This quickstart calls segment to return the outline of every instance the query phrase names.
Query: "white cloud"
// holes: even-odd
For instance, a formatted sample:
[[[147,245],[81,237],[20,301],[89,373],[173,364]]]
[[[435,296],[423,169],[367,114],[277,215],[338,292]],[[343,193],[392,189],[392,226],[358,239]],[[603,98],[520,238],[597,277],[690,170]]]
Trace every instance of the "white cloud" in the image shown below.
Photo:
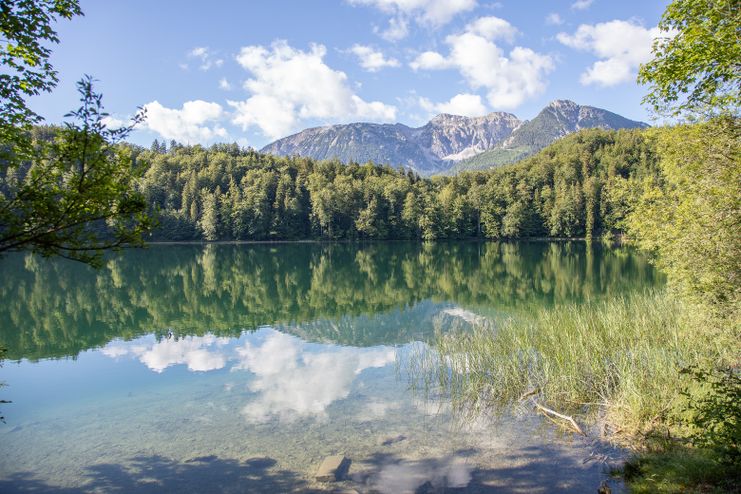
[[[224,117],[223,108],[217,103],[196,100],[183,103],[182,109],[173,109],[165,107],[155,100],[143,106],[146,111],[146,119],[143,126],[156,132],[166,139],[173,139],[180,142],[189,143],[203,143],[216,138],[227,138],[227,131],[216,123]]]
[[[369,46],[355,44],[350,48],[350,52],[354,54],[358,59],[362,68],[370,72],[376,72],[385,67],[399,67],[400,65],[399,61],[393,58],[385,58],[383,53]]]
[[[576,10],[584,10],[590,7],[594,0],[577,0],[571,5],[571,9]]]
[[[220,89],[228,91],[232,89],[232,86],[230,82],[225,78],[221,78],[219,82],[219,87]]]
[[[494,16],[480,17],[466,26],[466,31],[476,34],[493,41],[498,39],[502,39],[512,44],[517,33],[517,29],[505,20]]]
[[[254,126],[259,127],[264,134],[272,138],[281,137],[296,129],[302,120],[315,119],[334,122],[355,119],[366,119],[376,121],[394,121],[396,117],[396,108],[378,101],[366,102],[354,93],[349,87],[346,74],[333,69],[323,62],[327,49],[321,45],[312,45],[309,51],[301,51],[290,46],[284,41],[275,41],[270,48],[261,46],[244,46],[237,57],[237,62],[254,76],[244,82],[244,88],[252,95],[244,101],[227,101],[235,110],[232,122],[246,130]]]
[[[661,31],[656,27],[647,29],[640,25],[629,21],[615,20],[592,25],[580,25],[574,34],[559,33],[556,38],[563,44],[575,49],[592,53],[600,59],[585,71],[579,79],[583,85],[596,84],[603,86],[612,86],[620,83],[634,80],[636,76],[636,71],[639,65],[651,59],[651,50],[654,39],[660,35]]]
[[[487,109],[479,95],[469,94],[458,94],[450,99],[448,102],[434,104],[428,98],[419,98],[419,105],[427,112],[436,114],[443,113],[473,117],[485,115],[487,113]]]
[[[408,22],[405,18],[399,16],[390,18],[388,27],[384,30],[374,27],[374,32],[387,41],[392,42],[398,41],[406,37],[409,33]]]
[[[470,23],[462,33],[448,36],[445,43],[451,48],[447,57],[437,52],[425,52],[418,56],[410,65],[415,70],[425,69],[432,70],[455,68],[460,72],[472,89],[486,88],[488,103],[496,109],[509,109],[517,107],[527,99],[543,92],[547,83],[545,77],[554,67],[554,62],[550,56],[538,53],[528,48],[516,46],[507,54],[495,41],[499,39],[511,42],[517,31],[507,21],[494,17],[484,17]]]
[[[477,4],[476,0],[348,0],[349,4],[370,6],[392,16],[388,29],[379,33],[383,37],[391,41],[395,41],[404,38],[408,33],[408,19],[413,18],[417,23],[432,27],[438,27],[448,23],[458,14],[474,9]]]
[[[220,58],[216,58],[207,47],[195,47],[187,54],[188,58],[197,60],[199,64],[199,69],[205,71],[209,70],[212,68],[218,68],[222,66],[224,62],[224,60]],[[187,68],[187,65],[181,64],[181,68]]]
[[[226,365],[226,357],[223,352],[215,350],[229,342],[229,338],[218,338],[212,335],[207,335],[202,337],[191,336],[180,339],[164,339],[158,342],[154,341],[149,342],[140,340],[134,344],[114,343],[107,346],[102,350],[103,354],[112,358],[117,358],[129,355],[136,357],[149,368],[157,373],[161,373],[169,366],[179,364],[185,364],[190,371],[207,371],[221,369]]]
[[[564,22],[560,15],[557,13],[551,13],[546,16],[545,23],[548,25],[560,25]]]
[[[249,384],[249,388],[258,395],[242,411],[243,416],[251,423],[261,423],[274,418],[289,422],[302,417],[324,418],[328,407],[334,402],[347,397],[354,379],[365,369],[384,367],[396,361],[395,351],[391,348],[375,348],[359,349],[346,347],[321,351],[310,351],[307,344],[295,337],[271,330],[260,346],[249,342],[236,350],[241,361],[232,370],[248,370],[256,376]]]
[[[122,128],[130,124],[129,121],[111,116],[107,116],[102,118],[102,123],[108,128],[113,130]]]
[[[450,68],[454,65],[442,55],[440,53],[432,51],[425,51],[416,57],[415,60],[410,63],[410,67],[414,70],[438,70]]]

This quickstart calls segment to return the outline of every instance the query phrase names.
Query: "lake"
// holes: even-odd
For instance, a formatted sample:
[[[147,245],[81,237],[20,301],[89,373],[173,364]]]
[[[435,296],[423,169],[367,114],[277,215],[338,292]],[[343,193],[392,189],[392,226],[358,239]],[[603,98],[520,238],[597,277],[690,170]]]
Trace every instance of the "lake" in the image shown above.
[[[577,242],[452,242],[446,243],[158,245],[119,253],[99,272],[75,262],[17,253],[1,258],[0,345],[7,349],[1,375],[0,399],[13,401],[0,407],[7,423],[0,425],[0,492],[319,492],[353,488],[358,492],[594,492],[606,477],[604,464],[590,457],[617,458],[623,453],[593,440],[564,433],[532,413],[458,415],[443,397],[415,391],[408,363],[445,331],[463,331],[483,321],[489,324],[554,305],[613,297],[663,284],[663,280],[643,256],[630,249]],[[343,454],[351,461],[344,481],[319,483],[313,478],[324,456]]]

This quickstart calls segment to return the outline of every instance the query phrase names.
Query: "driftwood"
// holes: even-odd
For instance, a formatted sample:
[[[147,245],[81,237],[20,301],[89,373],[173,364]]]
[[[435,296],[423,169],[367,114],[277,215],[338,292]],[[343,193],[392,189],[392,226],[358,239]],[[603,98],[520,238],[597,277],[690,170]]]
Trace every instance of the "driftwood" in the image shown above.
[[[533,400],[535,407],[541,412],[549,418],[555,417],[560,419],[564,421],[569,424],[574,431],[584,436],[587,436],[581,428],[573,418],[569,416],[561,414],[551,409],[545,407],[541,405]]]
[[[536,395],[540,393],[540,391],[538,388],[534,388],[527,391],[520,396],[519,401],[522,401],[529,397]]]
[[[576,432],[586,437],[586,434],[572,417],[562,414],[541,405],[534,399],[540,392],[540,388],[532,388],[521,395],[519,399],[520,403],[525,400],[531,401],[537,410],[544,414],[547,418],[555,423],[560,424],[553,419],[555,417],[564,421]]]

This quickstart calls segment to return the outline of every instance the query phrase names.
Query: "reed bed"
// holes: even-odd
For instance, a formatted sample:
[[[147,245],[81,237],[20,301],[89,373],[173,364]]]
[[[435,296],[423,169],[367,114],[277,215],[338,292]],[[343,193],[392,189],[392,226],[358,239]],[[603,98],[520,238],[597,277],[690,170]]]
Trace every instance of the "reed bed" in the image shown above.
[[[524,395],[535,396],[539,402],[554,409],[585,418],[616,435],[634,438],[662,427],[681,399],[680,392],[686,385],[678,370],[691,365],[718,364],[729,360],[738,347],[728,331],[714,331],[712,324],[701,319],[700,313],[663,290],[636,293],[607,300],[560,306],[537,310],[534,314],[476,325],[473,329],[439,333],[432,351],[417,351],[410,358],[414,385],[430,392],[447,394],[456,409],[470,411],[486,407],[493,410],[506,410],[517,404]]]

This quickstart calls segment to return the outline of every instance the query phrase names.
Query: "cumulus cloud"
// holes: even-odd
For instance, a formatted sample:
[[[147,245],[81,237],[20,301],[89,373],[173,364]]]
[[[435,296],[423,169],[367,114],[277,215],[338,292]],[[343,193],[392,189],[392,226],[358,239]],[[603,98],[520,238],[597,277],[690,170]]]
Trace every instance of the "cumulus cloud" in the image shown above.
[[[370,72],[376,72],[385,67],[399,67],[400,65],[399,61],[393,58],[385,58],[383,53],[369,46],[355,44],[349,50],[357,57],[362,68]]]
[[[224,117],[224,111],[220,104],[199,100],[185,102],[180,110],[165,107],[157,101],[147,103],[144,107],[146,114],[145,127],[159,134],[164,138],[186,143],[203,143],[216,138],[227,138],[227,131],[217,123]]]
[[[108,128],[113,130],[122,128],[130,124],[130,121],[111,116],[110,115],[102,118],[102,123]]]
[[[296,129],[302,120],[315,119],[334,122],[355,119],[366,119],[374,121],[394,121],[396,117],[396,108],[378,101],[368,102],[353,93],[348,83],[346,73],[333,69],[324,63],[326,48],[321,45],[313,44],[307,52],[290,47],[285,41],[275,41],[270,48],[262,46],[244,46],[237,57],[237,62],[254,76],[244,82],[244,88],[252,95],[244,101],[227,101],[234,110],[232,122],[246,130],[257,125],[264,134],[272,138],[281,137]]]
[[[554,69],[554,62],[550,56],[538,53],[528,48],[515,46],[507,54],[497,41],[512,42],[517,32],[507,21],[492,16],[480,18],[468,25],[462,33],[448,36],[445,41],[450,50],[447,56],[431,51],[420,54],[409,66],[415,70],[437,70],[454,68],[458,70],[472,89],[486,88],[488,103],[495,108],[508,109],[517,107],[528,98],[540,94],[546,87],[545,76]]]
[[[517,33],[517,29],[505,20],[494,16],[480,17],[466,26],[466,31],[483,37],[493,41],[499,39],[512,43]]]
[[[658,27],[648,29],[634,22],[617,20],[591,25],[581,24],[574,34],[561,33],[557,35],[558,42],[575,49],[592,53],[600,59],[588,68],[580,77],[580,82],[585,85],[596,84],[603,86],[613,86],[620,83],[635,80],[637,68],[641,64],[651,59],[651,49],[653,41],[662,33]]]
[[[207,47],[195,47],[187,55],[189,59],[194,59],[197,61],[199,69],[205,71],[209,70],[212,68],[218,68],[222,66],[224,62],[224,60],[215,56]],[[187,64],[182,64],[181,68],[188,68]]]
[[[348,0],[349,4],[356,5],[370,6],[392,16],[388,28],[383,31],[376,31],[383,37],[391,41],[402,39],[408,34],[408,19],[412,18],[419,24],[432,27],[438,27],[448,23],[458,14],[474,9],[477,4],[476,0]]]
[[[593,0],[578,0],[571,4],[571,9],[576,10],[584,10],[589,8],[593,2]]]
[[[359,349],[346,347],[327,350],[310,350],[308,345],[297,338],[271,330],[261,344],[248,343],[237,349],[240,361],[232,370],[248,370],[256,376],[249,384],[250,390],[256,393],[256,398],[243,408],[242,413],[246,420],[253,423],[262,423],[275,418],[289,422],[302,417],[324,418],[328,407],[334,402],[347,397],[354,379],[365,369],[383,367],[395,362],[395,351],[391,348],[375,348]]]
[[[425,51],[419,55],[410,63],[410,67],[414,70],[437,70],[450,68],[454,66],[454,64],[440,53],[432,51]]]
[[[221,78],[219,82],[219,87],[220,89],[228,91],[232,89],[232,86],[230,82],[225,78]]]
[[[548,25],[560,25],[564,22],[560,15],[557,13],[551,13],[546,16],[545,23]]]
[[[387,41],[392,42],[398,41],[406,37],[409,32],[408,21],[401,17],[393,17],[389,20],[389,24],[387,28],[382,30],[375,26],[373,31]]]
[[[180,339],[164,339],[158,342],[154,340],[149,341],[145,339],[134,344],[116,343],[110,344],[102,350],[103,354],[112,358],[117,358],[129,355],[136,357],[149,368],[158,373],[163,372],[167,367],[178,364],[185,364],[190,371],[207,371],[220,369],[224,367],[226,362],[226,356],[218,348],[229,343],[229,338],[218,338],[212,335],[207,335],[202,337],[187,337]]]
[[[426,111],[434,114],[445,113],[470,117],[481,116],[487,113],[487,109],[480,96],[473,94],[458,94],[451,98],[448,102],[438,103],[434,103],[426,98],[419,98],[419,105]]]

